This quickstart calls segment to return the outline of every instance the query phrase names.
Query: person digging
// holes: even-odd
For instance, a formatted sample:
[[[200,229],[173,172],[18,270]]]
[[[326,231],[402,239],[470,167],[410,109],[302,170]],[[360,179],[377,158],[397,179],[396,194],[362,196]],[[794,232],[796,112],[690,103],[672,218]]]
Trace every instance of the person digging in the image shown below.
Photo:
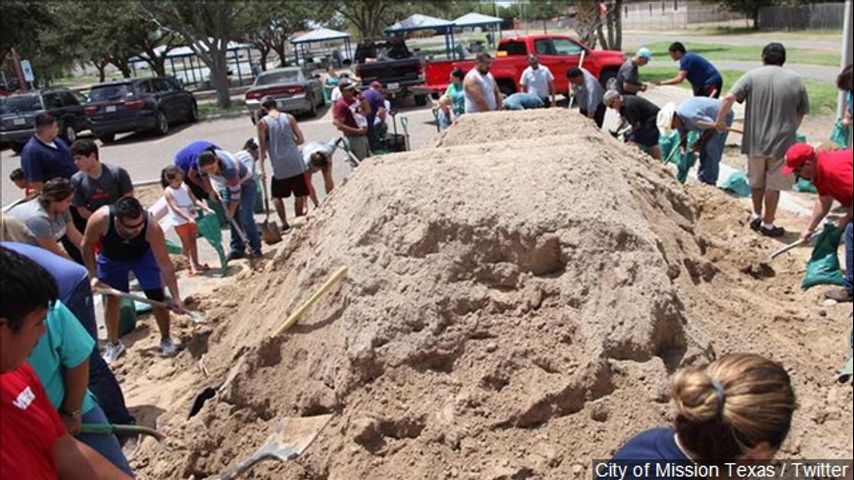
[[[799,143],[792,146],[787,150],[785,158],[786,163],[782,170],[783,175],[794,175],[811,181],[815,186],[819,196],[815,203],[810,221],[807,228],[801,235],[801,240],[805,241],[810,238],[830,211],[834,200],[842,204],[847,210],[846,214],[837,221],[838,229],[844,230],[846,271],[844,288],[830,290],[825,294],[826,298],[841,302],[852,302],[852,272],[854,272],[854,224],[854,169],[851,149],[816,152],[814,148],[807,144]]]

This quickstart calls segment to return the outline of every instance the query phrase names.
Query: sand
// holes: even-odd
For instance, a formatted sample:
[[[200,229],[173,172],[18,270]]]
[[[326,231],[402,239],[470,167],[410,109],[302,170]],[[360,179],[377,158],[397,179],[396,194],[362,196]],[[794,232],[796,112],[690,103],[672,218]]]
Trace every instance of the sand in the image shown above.
[[[805,248],[767,266],[758,261],[778,243],[754,236],[746,226],[745,204],[707,186],[680,186],[660,164],[621,144],[571,112],[558,109],[465,116],[426,149],[376,158],[364,163],[301,228],[285,238],[261,273],[242,272],[228,285],[197,299],[212,321],[204,326],[177,320],[175,330],[185,349],[174,359],[153,361],[145,346],[155,344],[154,332],[134,332],[139,344],[116,364],[130,402],[144,423],[155,424],[170,437],[163,447],[147,440],[132,463],[143,478],[201,478],[217,474],[252,453],[263,442],[278,416],[336,415],[309,450],[295,462],[258,464],[245,478],[327,479],[526,479],[589,478],[590,460],[609,457],[626,439],[647,428],[669,425],[673,418],[666,378],[681,366],[706,362],[726,352],[757,352],[783,362],[793,375],[800,406],[782,457],[850,458],[852,441],[851,388],[832,383],[843,360],[850,306],[823,306],[819,291],[799,292]],[[332,273],[340,266],[349,266],[349,276],[287,333],[271,340],[270,333]],[[188,421],[190,401],[201,387],[219,381],[243,352],[247,360],[235,382]],[[202,355],[209,377],[196,366]],[[783,217],[795,229],[799,220]]]

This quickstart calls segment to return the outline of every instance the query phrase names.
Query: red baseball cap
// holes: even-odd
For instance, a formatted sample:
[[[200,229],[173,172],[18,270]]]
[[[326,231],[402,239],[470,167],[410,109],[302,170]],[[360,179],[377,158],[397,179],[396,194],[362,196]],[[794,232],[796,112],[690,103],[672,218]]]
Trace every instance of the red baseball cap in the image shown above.
[[[798,169],[805,163],[815,157],[815,150],[811,145],[804,143],[796,143],[787,150],[785,157],[786,164],[782,170],[783,175],[790,175]]]

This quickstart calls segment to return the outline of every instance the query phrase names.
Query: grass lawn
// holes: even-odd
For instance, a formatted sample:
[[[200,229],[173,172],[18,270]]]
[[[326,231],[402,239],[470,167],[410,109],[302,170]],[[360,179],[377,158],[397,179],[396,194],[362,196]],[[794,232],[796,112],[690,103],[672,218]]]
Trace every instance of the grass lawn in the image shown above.
[[[786,31],[758,31],[750,27],[738,27],[714,26],[712,27],[701,27],[689,32],[695,35],[728,35],[749,36],[779,40],[791,39],[806,40],[841,40],[842,29],[813,29]]]
[[[761,52],[763,47],[758,45],[752,46],[744,46],[722,45],[710,43],[704,43],[691,41],[684,43],[688,51],[699,54],[712,61],[718,60],[749,61],[761,62]],[[838,51],[787,48],[786,63],[824,65],[838,67],[840,59]],[[671,42],[657,42],[644,45],[652,51],[654,60],[659,59],[670,61],[668,49]],[[631,56],[637,48],[624,48],[627,56]]]
[[[816,114],[835,112],[838,93],[838,90],[833,83],[814,80],[806,79],[804,81],[809,96],[811,113]],[[676,71],[674,67],[652,67],[648,66],[639,68],[641,81],[650,83],[671,78],[675,75]],[[724,92],[728,91],[736,82],[744,72],[737,70],[722,70],[721,74],[723,77]],[[679,86],[690,90],[690,84],[686,81]]]
[[[242,97],[233,97],[229,108],[225,109],[221,108],[214,102],[210,102],[198,103],[198,109],[200,118],[205,119],[211,116],[220,115],[237,114],[243,112],[248,116],[248,112],[245,105],[242,100]]]

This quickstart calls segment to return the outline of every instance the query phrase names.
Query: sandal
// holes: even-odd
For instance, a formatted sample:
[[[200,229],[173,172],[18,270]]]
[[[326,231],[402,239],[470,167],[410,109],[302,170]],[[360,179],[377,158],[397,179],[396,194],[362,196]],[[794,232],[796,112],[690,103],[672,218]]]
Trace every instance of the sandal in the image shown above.
[[[211,267],[207,264],[199,264],[196,268],[198,272],[206,272],[211,270]]]

